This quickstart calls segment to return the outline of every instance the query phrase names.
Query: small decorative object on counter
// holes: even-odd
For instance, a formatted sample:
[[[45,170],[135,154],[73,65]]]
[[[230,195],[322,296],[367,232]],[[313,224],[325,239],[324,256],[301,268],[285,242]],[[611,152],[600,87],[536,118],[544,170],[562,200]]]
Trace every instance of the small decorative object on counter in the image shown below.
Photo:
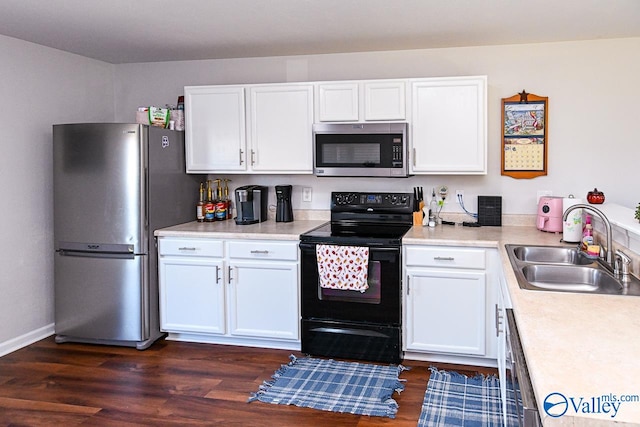
[[[640,222],[640,203],[638,203],[638,205],[635,210],[635,213],[634,218]]]
[[[209,180],[207,182],[208,186],[207,187],[207,199],[205,203],[205,207],[204,211],[205,217],[205,222],[211,222],[215,221],[215,205],[213,197],[213,192],[211,182],[213,181]]]
[[[232,214],[232,202],[229,196],[228,182],[232,180],[226,178],[223,180],[225,184],[224,187],[224,198],[227,204],[227,219],[231,219],[233,215]]]
[[[222,179],[217,179],[213,181],[216,182],[217,187],[216,191],[215,208],[215,220],[218,221],[227,220],[227,205],[226,201],[223,197],[223,195],[221,183]]]
[[[437,223],[437,211],[438,203],[436,198],[435,189],[436,188],[432,188],[432,194],[429,206],[429,214],[428,225],[431,227],[435,227]]]
[[[205,218],[205,198],[204,183],[200,183],[199,194],[199,201],[197,204],[196,209],[196,213],[197,221],[200,222],[204,222]]]
[[[605,196],[603,192],[598,191],[598,189],[594,187],[594,190],[587,193],[587,201],[591,204],[600,204],[604,203],[605,199]]]

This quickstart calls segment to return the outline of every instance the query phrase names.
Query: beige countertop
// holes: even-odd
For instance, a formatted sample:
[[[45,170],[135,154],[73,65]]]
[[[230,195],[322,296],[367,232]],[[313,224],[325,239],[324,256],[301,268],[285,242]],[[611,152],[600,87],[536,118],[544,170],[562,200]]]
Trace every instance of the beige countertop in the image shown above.
[[[533,291],[520,289],[504,248],[504,244],[527,244],[560,245],[561,234],[539,232],[533,226],[469,227],[442,225],[434,228],[414,227],[403,237],[403,245],[414,245],[418,244],[486,247],[498,249],[539,408],[545,426],[593,426],[617,424],[640,426],[640,401],[618,403],[617,414],[612,418],[612,412],[591,413],[604,396],[640,396],[640,297]],[[157,230],[155,236],[297,240],[299,234],[323,224],[323,220],[299,220],[289,223],[265,222],[253,225],[239,226],[232,221],[205,223],[193,222]],[[551,393],[560,393],[568,399],[568,409],[565,415],[555,418],[549,417],[542,409],[544,399]],[[572,399],[578,410],[573,409]]]
[[[238,225],[232,220],[216,222],[199,222],[195,221],[177,225],[157,230],[154,233],[155,236],[164,237],[205,237],[225,239],[295,240],[299,240],[299,235],[325,223],[327,221],[319,220],[298,220],[290,222],[277,222],[270,220],[255,224],[243,225]]]
[[[504,244],[525,244],[562,245],[559,234],[541,232],[533,227],[487,227],[473,228],[443,225],[432,229],[425,227],[413,227],[403,240],[403,244],[418,244],[493,247],[498,248],[506,280],[538,405],[545,426],[595,426],[616,424],[623,425],[640,425],[640,401],[621,403],[615,416],[611,416],[613,412],[589,413],[595,405],[603,402],[602,396],[640,395],[640,297],[533,291],[520,289],[504,248]],[[542,408],[543,401],[550,393],[561,393],[569,400],[567,413],[554,419],[545,414]],[[571,397],[579,409],[574,410]]]

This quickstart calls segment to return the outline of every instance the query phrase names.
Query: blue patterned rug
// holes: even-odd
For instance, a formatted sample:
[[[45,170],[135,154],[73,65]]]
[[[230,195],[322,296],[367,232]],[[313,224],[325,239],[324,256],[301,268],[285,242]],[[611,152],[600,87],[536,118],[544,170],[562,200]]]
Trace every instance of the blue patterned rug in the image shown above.
[[[256,393],[252,393],[248,401],[258,401],[275,404],[293,405],[335,412],[395,418],[399,405],[392,397],[393,391],[400,392],[404,389],[403,381],[398,378],[400,373],[408,368],[398,365],[382,366],[378,365],[310,358],[310,357],[299,359],[292,355],[290,363],[283,365],[272,377],[272,381],[264,382]]]
[[[444,371],[432,367],[430,376],[422,407],[422,411],[417,426],[441,427],[448,426],[476,426],[480,427],[503,426],[502,409],[499,378],[493,375],[489,376],[477,375],[471,378],[456,372]],[[507,401],[507,426],[518,426],[515,403],[509,390],[511,384],[507,384]]]

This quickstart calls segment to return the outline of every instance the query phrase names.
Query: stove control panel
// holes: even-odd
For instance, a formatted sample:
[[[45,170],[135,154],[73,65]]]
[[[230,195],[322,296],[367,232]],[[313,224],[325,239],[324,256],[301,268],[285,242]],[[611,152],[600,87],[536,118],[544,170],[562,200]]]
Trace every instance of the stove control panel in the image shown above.
[[[410,193],[379,193],[349,192],[332,192],[332,207],[343,207],[366,208],[370,207],[379,208],[406,208],[412,210],[413,204],[413,195]]]

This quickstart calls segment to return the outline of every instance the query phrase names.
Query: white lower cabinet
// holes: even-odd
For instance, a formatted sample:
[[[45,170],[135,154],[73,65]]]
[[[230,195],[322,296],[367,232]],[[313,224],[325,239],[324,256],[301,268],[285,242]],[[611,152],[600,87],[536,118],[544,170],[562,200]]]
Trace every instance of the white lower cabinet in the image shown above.
[[[254,346],[300,350],[300,319],[298,278],[299,267],[297,241],[282,242],[267,240],[215,240],[204,238],[186,239],[182,238],[160,237],[158,246],[159,256],[160,306],[161,329],[169,334],[169,339],[189,341]]]
[[[411,246],[404,245],[405,280],[404,289],[404,344],[405,358],[495,366],[495,330],[494,315],[495,287],[493,283],[493,275],[487,271],[491,262],[488,249],[436,246]]]
[[[299,307],[298,276],[299,266],[297,261],[298,243],[277,242],[261,243],[252,241],[229,242],[229,294],[230,334],[238,336],[273,338],[291,340],[299,340],[299,326],[300,322]]]

